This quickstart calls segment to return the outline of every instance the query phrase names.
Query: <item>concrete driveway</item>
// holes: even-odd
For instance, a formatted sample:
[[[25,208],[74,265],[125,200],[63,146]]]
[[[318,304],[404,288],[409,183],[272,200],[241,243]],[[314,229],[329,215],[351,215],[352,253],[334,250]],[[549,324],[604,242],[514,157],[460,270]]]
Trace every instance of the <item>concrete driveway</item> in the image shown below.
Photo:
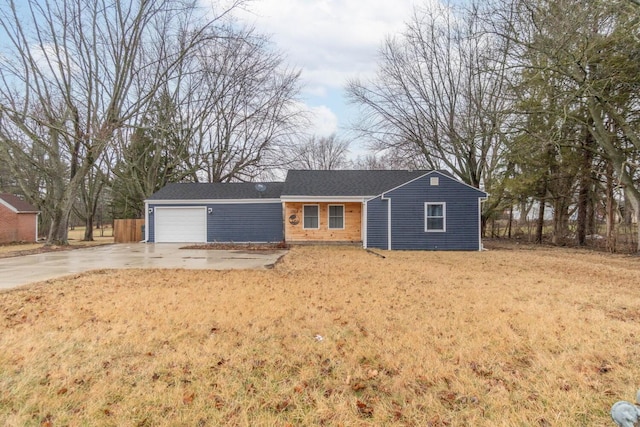
[[[237,250],[213,250],[179,249],[186,244],[152,244],[134,243],[132,244],[117,244],[64,251],[14,257],[0,259],[0,289],[7,289],[31,283],[92,270],[103,269],[170,268],[223,270],[230,269],[264,269],[274,264],[287,251],[281,250],[249,251]]]

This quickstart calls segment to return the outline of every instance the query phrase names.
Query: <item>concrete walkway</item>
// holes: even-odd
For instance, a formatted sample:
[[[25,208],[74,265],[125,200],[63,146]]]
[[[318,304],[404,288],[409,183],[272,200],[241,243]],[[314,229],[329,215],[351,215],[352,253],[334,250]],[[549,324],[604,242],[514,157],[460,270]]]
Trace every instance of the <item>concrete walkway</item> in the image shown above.
[[[179,249],[186,244],[153,244],[135,243],[98,246],[89,248],[14,257],[0,259],[0,289],[7,289],[35,282],[43,281],[62,276],[100,269],[170,268],[223,270],[230,269],[265,269],[274,263],[287,252],[283,250],[249,251],[237,250],[209,250]]]

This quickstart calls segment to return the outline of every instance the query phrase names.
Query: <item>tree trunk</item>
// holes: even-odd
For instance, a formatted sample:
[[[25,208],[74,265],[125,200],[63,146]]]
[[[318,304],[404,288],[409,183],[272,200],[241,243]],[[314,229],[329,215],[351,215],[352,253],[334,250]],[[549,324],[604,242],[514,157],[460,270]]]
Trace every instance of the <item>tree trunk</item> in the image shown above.
[[[62,245],[60,246],[68,245],[68,231],[69,213],[60,207],[56,207],[52,216],[51,225],[46,243],[44,245]]]
[[[94,241],[93,231],[99,199],[104,182],[100,176],[98,183],[94,183],[92,188],[83,195],[85,210],[85,229],[83,241]]]
[[[587,202],[588,190],[581,184],[580,190],[578,196],[578,205],[577,228],[577,242],[579,246],[586,246],[587,224],[587,212],[588,204]]]
[[[615,209],[614,188],[615,184],[613,174],[613,169],[611,162],[607,162],[606,171],[606,247],[611,252],[616,252],[616,238],[614,225],[615,223]]]
[[[555,245],[564,245],[566,242],[566,237],[568,233],[568,207],[566,197],[558,197],[554,202],[553,230],[552,243]]]
[[[593,197],[590,197],[588,201],[587,210],[587,235],[595,235],[599,234],[598,225],[596,218],[596,208],[595,204]]]
[[[516,227],[515,234],[524,233],[522,230],[522,225],[526,225],[528,239],[530,240],[531,236],[530,234],[529,213],[532,209],[533,203],[528,203],[526,199],[519,201],[519,212],[520,218],[516,223]]]
[[[594,142],[591,133],[587,130],[582,146],[582,161],[580,179],[580,187],[578,197],[577,238],[579,247],[586,245],[586,239],[588,224],[588,208],[591,183],[591,173],[593,158],[593,153],[591,148]]]
[[[625,217],[631,208],[637,222],[639,218],[640,204],[640,188],[637,188],[631,172],[627,169],[626,162],[626,153],[618,148],[614,143],[614,139],[616,134],[615,129],[608,128],[604,120],[601,105],[596,103],[594,98],[590,98],[588,104],[591,115],[594,125],[594,137],[596,141],[605,151],[617,176],[619,184],[623,184],[625,199]],[[640,252],[640,227],[637,227],[638,238],[636,242],[636,252]]]
[[[540,199],[539,208],[537,224],[535,239],[535,243],[542,243],[543,239],[544,218],[545,212],[545,199],[544,197]]]
[[[486,237],[486,231],[488,220],[487,216],[485,214],[481,214],[481,235],[483,238]]]
[[[94,214],[89,214],[85,222],[85,229],[84,234],[83,241],[94,241],[93,232],[93,226]]]
[[[630,207],[633,213],[633,217],[636,222],[636,231],[637,235],[636,246],[636,252],[640,252],[640,224],[637,223],[640,221],[640,192],[634,187],[629,185],[625,185],[624,190],[626,198],[628,203],[625,207],[625,211],[629,210],[629,204],[631,205]],[[631,179],[626,177],[624,178]]]
[[[633,211],[630,206],[631,206],[631,201],[630,203],[629,198],[625,191],[624,202],[624,208],[623,212],[624,220],[624,224],[629,227],[631,227],[633,222]]]

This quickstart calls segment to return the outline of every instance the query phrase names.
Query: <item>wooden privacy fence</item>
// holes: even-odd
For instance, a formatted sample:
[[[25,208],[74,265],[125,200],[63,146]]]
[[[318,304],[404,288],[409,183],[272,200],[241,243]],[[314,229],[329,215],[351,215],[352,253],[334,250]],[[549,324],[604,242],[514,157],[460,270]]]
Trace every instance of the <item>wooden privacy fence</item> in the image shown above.
[[[145,224],[145,219],[116,219],[114,222],[114,231],[113,229],[115,243],[124,243],[139,242],[143,240],[144,238],[143,228]]]

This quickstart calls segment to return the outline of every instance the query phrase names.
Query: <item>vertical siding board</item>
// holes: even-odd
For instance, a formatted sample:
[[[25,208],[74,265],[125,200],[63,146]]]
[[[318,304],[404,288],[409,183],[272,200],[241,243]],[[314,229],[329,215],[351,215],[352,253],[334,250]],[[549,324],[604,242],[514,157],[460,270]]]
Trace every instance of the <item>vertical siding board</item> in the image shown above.
[[[114,243],[125,243],[140,242],[144,237],[142,232],[142,228],[145,224],[145,219],[115,219],[113,225]]]
[[[392,202],[392,249],[470,250],[478,250],[480,246],[479,235],[478,200],[482,193],[451,178],[441,175],[438,186],[430,186],[430,176],[428,175],[385,194]],[[446,202],[446,232],[425,232],[424,216],[425,202]]]
[[[360,242],[362,238],[362,212],[363,204],[359,202],[286,202],[284,207],[285,229],[285,234],[287,242],[314,241],[355,242]],[[337,205],[344,206],[344,228],[340,229],[330,229],[328,222],[328,210],[330,205]],[[305,229],[303,225],[304,220],[303,205],[317,205],[319,209],[319,225],[317,229]],[[295,224],[291,224],[288,220],[291,215],[296,215],[299,219],[299,223]]]
[[[388,211],[388,200],[382,200],[380,196],[379,196],[367,202],[367,247],[371,248],[388,249],[388,223],[387,219]]]

